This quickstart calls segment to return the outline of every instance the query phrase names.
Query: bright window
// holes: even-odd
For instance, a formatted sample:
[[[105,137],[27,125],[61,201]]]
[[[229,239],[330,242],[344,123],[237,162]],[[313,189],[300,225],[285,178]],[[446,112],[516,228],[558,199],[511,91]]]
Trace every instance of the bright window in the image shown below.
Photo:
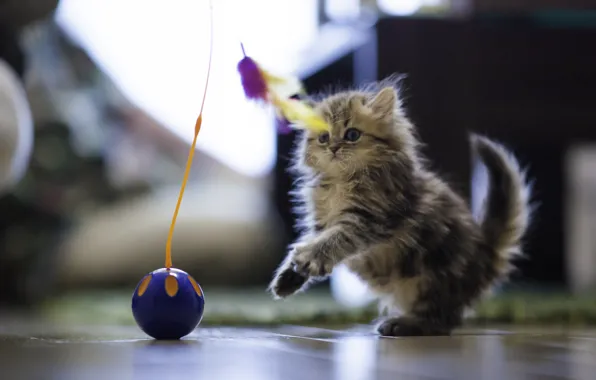
[[[175,133],[190,142],[201,101],[208,55],[209,29],[208,0],[62,0],[56,14],[56,20],[67,33],[85,49],[96,63],[119,87],[129,99]],[[244,43],[248,53],[271,69],[287,73],[293,72],[301,50],[311,43],[317,30],[317,0],[214,0],[215,44],[212,76],[198,148],[241,173],[251,176],[261,176],[270,172],[275,160],[275,132],[271,112],[247,102],[244,98],[236,68],[237,62],[241,57],[240,42]]]

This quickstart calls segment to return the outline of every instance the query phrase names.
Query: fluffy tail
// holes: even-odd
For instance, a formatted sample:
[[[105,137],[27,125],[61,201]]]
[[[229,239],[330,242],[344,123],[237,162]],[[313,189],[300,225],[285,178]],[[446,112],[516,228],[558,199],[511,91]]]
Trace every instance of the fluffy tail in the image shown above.
[[[482,208],[482,214],[479,221],[485,240],[497,253],[497,261],[496,265],[501,276],[506,276],[512,268],[511,260],[521,254],[521,241],[528,227],[532,211],[530,203],[531,187],[526,181],[525,174],[521,169],[518,162],[513,155],[502,146],[484,137],[472,134],[471,139],[472,149],[477,158],[481,160],[487,170],[488,176],[488,192]]]

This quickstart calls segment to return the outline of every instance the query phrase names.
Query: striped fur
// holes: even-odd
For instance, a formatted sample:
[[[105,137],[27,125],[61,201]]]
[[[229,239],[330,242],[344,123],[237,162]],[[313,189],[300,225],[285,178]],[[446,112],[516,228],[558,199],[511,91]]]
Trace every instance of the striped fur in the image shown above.
[[[326,97],[316,104],[316,108],[333,127],[328,140],[305,131],[296,149],[294,169],[298,177],[297,188],[294,194],[299,202],[299,226],[303,231],[302,235],[290,248],[287,256],[276,272],[270,288],[275,297],[285,297],[306,288],[309,282],[326,278],[337,264],[344,263],[374,291],[387,315],[377,328],[379,333],[386,336],[427,335],[445,335],[461,324],[464,311],[496,283],[506,279],[512,267],[511,261],[520,251],[520,243],[530,220],[529,191],[516,160],[501,146],[483,137],[472,136],[472,149],[487,167],[491,184],[482,219],[475,220],[463,199],[425,165],[414,128],[404,113],[395,86],[387,86],[379,90],[345,91]],[[346,131],[354,127],[362,133],[356,141],[346,141]]]

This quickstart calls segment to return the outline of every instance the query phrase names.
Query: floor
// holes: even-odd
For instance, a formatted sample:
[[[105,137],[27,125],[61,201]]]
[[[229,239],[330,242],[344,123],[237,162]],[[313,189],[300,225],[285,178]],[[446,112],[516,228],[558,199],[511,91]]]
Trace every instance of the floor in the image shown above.
[[[0,379],[58,379],[62,380],[107,379],[235,379],[248,380],[387,379],[496,379],[569,379],[596,380],[596,330],[526,329],[521,330],[495,329],[462,330],[452,337],[432,338],[377,338],[366,325],[337,329],[291,326],[269,329],[199,327],[193,334],[179,342],[159,342],[148,339],[134,326],[54,326],[19,323],[4,323],[0,320]]]

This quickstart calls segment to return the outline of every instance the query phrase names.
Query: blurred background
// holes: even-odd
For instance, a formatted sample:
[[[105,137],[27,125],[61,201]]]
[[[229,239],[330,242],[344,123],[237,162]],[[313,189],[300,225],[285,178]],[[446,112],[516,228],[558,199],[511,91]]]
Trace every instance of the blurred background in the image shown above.
[[[213,69],[198,150],[173,241],[173,265],[191,273],[222,307],[242,305],[243,293],[269,300],[264,289],[295,233],[288,194],[292,181],[285,170],[295,134],[278,134],[273,113],[245,101],[236,69],[242,41],[248,53],[273,71],[300,76],[310,92],[367,83],[397,72],[406,74],[403,94],[410,115],[428,146],[424,149],[438,170],[475,205],[483,197],[482,173],[472,166],[466,134],[473,130],[502,141],[514,151],[535,182],[535,197],[539,207],[526,247],[527,256],[506,292],[540,294],[540,299],[563,293],[565,299],[588,296],[585,314],[596,322],[596,146],[596,3],[583,0],[216,0]],[[0,303],[3,308],[67,305],[86,310],[120,293],[116,308],[129,319],[128,298],[143,274],[163,266],[165,243],[202,97],[209,48],[208,1],[74,0],[0,0]],[[332,275],[330,296],[345,309],[364,307],[370,301],[365,288],[341,267]],[[315,301],[303,301],[306,309],[316,311]],[[318,292],[328,294],[329,284],[320,284]],[[275,318],[277,312],[262,313],[262,318]]]

